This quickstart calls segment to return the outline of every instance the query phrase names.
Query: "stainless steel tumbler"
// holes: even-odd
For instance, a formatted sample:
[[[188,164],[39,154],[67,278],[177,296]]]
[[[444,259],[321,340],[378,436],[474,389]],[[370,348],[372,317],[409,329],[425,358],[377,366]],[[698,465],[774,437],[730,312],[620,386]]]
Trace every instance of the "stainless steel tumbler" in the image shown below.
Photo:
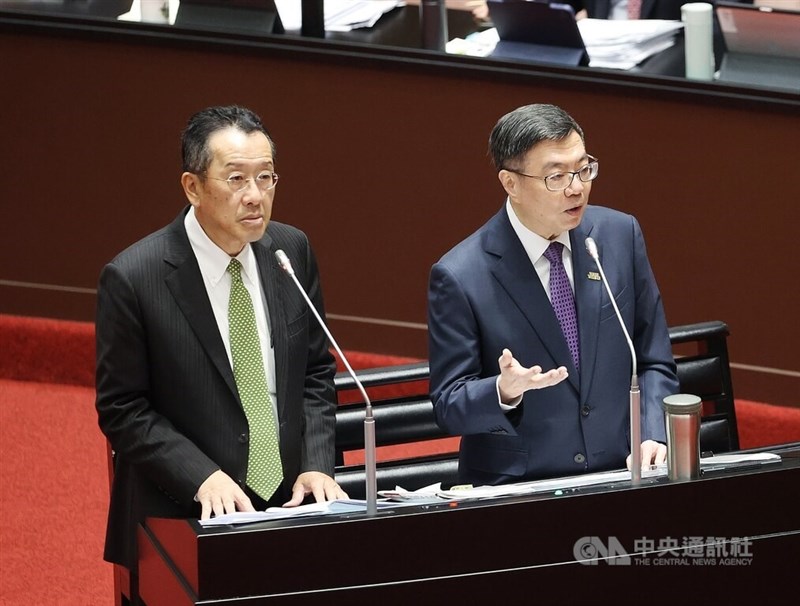
[[[665,412],[665,416],[667,435],[667,466],[669,479],[681,481],[699,478],[700,462],[699,433],[702,402],[700,398],[694,395],[686,394],[676,394],[664,398],[662,406]]]

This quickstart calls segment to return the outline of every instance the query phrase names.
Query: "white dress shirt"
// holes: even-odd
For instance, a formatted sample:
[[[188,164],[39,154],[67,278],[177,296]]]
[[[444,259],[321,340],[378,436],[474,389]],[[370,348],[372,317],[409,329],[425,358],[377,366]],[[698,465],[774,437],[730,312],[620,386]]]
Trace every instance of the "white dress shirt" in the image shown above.
[[[551,298],[549,284],[550,262],[544,257],[544,253],[552,242],[531,231],[523,225],[512,208],[510,201],[506,201],[506,208],[512,227],[520,240],[549,298]],[[573,269],[571,259],[571,248],[569,232],[563,232],[554,240],[563,244],[562,261],[571,286],[574,293],[574,286]]]
[[[231,286],[231,277],[227,270],[232,257],[216,245],[206,234],[199,223],[192,207],[185,217],[184,224],[191,247],[197,259],[220,334],[232,369],[233,363],[230,345],[228,311]],[[252,299],[268,386],[276,420],[278,420],[274,349],[272,345],[269,328],[267,307],[264,292],[261,287],[257,264],[251,246],[247,245],[235,258],[242,264],[242,280]]]
[[[523,225],[511,206],[511,202],[507,198],[506,205],[506,211],[513,229],[522,244],[541,283],[548,297],[551,298],[549,284],[550,262],[544,257],[544,253],[552,242],[533,232]],[[562,261],[574,293],[573,269],[571,259],[571,246],[568,232],[563,232],[554,240],[563,244],[562,255]],[[496,381],[496,387],[499,404],[502,410],[507,411],[513,410],[522,401],[522,396],[506,404],[501,401],[499,390],[499,375]],[[546,371],[550,369],[542,369]]]

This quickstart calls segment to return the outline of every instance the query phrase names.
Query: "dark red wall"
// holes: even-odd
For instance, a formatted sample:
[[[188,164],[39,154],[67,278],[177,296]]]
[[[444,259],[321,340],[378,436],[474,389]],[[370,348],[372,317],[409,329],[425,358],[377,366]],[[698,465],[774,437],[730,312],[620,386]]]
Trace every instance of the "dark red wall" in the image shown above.
[[[504,197],[486,154],[486,139],[497,117],[519,105],[534,102],[558,103],[575,116],[587,133],[587,150],[601,160],[601,174],[592,191],[592,201],[634,213],[641,222],[663,294],[670,326],[720,318],[728,323],[737,396],[777,403],[799,404],[800,363],[795,234],[800,200],[796,183],[800,112],[768,103],[723,101],[588,82],[572,83],[492,70],[433,69],[407,63],[195,45],[190,46],[112,38],[100,39],[0,33],[3,79],[0,89],[0,129],[3,145],[0,238],[0,312],[92,320],[95,282],[102,265],[125,246],[172,219],[185,203],[179,184],[179,133],[190,113],[212,104],[240,103],[259,111],[276,141],[281,179],[273,218],[303,227],[318,251],[331,326],[342,347],[426,357],[426,291],[429,266],[451,246],[474,230],[500,207]],[[399,326],[347,320],[341,316],[386,320]],[[742,369],[741,364],[784,372]]]

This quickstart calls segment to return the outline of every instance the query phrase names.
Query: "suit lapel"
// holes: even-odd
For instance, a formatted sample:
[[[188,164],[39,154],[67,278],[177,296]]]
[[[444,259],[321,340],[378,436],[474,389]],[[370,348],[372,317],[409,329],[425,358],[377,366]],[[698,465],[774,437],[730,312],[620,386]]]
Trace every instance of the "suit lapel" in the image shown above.
[[[581,404],[585,403],[585,399],[589,392],[596,363],[600,314],[603,285],[599,279],[599,271],[595,262],[585,250],[585,239],[592,234],[594,225],[585,215],[581,224],[570,233],[572,252],[573,273],[578,321],[581,367]]]
[[[287,321],[286,316],[285,289],[293,286],[289,284],[290,278],[284,276],[275,259],[272,243],[272,238],[267,234],[259,241],[252,245],[258,267],[262,290],[264,291],[267,304],[267,312],[271,338],[274,350],[276,384],[279,412],[279,418],[285,418],[281,411],[287,404],[287,382],[279,380],[276,377],[288,377],[288,336],[286,331]]]
[[[580,378],[571,360],[569,349],[549,299],[523,246],[513,229],[504,208],[490,221],[484,243],[485,251],[496,259],[492,271],[495,278],[520,310],[554,360],[562,361],[569,370],[569,381],[578,392],[580,388]],[[532,363],[541,364],[541,360],[533,360]]]
[[[212,363],[217,369],[234,395],[239,398],[229,360],[212,309],[196,257],[193,253],[183,225],[184,212],[172,223],[169,234],[168,247],[164,262],[174,267],[174,271],[168,274],[165,281],[177,304],[186,318]]]

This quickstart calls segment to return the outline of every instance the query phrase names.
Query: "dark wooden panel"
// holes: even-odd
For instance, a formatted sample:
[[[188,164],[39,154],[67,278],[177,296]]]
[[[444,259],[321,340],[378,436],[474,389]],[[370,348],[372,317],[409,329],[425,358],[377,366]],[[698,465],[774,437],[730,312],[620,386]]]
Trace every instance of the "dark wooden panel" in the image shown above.
[[[664,479],[634,490],[624,485],[583,489],[566,496],[547,495],[382,512],[372,519],[361,515],[257,524],[249,527],[201,529],[193,521],[151,520],[145,525],[155,545],[161,544],[164,568],[187,551],[198,550],[198,579],[186,582],[201,603],[210,604],[238,595],[248,604],[366,603],[366,597],[392,605],[411,595],[459,600],[489,586],[494,597],[514,600],[532,590],[541,602],[558,602],[568,594],[570,603],[583,603],[613,590],[616,603],[641,603],[640,595],[658,585],[658,604],[691,594],[693,600],[727,603],[760,598],[768,601],[790,590],[791,557],[800,543],[800,529],[795,512],[784,504],[799,498],[797,461],[790,458],[759,473],[723,473],[692,482],[670,483]],[[687,556],[688,564],[641,565],[641,560],[684,555],[679,551],[693,539],[730,541],[746,537],[755,538],[747,550],[750,564],[697,565]],[[608,545],[611,536],[632,556],[630,563],[584,565],[576,562],[575,548],[595,536]],[[150,606],[162,603],[145,570],[141,579],[142,593]],[[636,541],[651,540],[656,551],[642,555]],[[670,538],[676,541],[676,554],[658,553]],[[728,507],[746,494],[758,494],[743,507]],[[169,541],[178,527],[188,539],[181,544]],[[319,566],[308,567],[308,558],[319,558]]]
[[[23,32],[4,28],[0,37],[6,85],[0,92],[7,171],[0,184],[5,219],[0,225],[5,254],[0,257],[1,311],[91,320],[94,297],[7,286],[14,281],[92,289],[103,264],[124,247],[172,219],[185,202],[179,186],[179,134],[189,114],[207,105],[233,102],[250,106],[262,115],[277,143],[281,181],[273,217],[306,229],[319,254],[328,311],[343,318],[332,323],[342,347],[426,357],[426,287],[430,264],[502,206],[503,193],[486,156],[487,136],[499,115],[525,102],[553,102],[568,109],[586,129],[588,150],[601,159],[601,175],[593,188],[592,201],[636,214],[642,224],[671,325],[718,318],[729,323],[731,362],[796,372],[800,367],[800,323],[780,321],[796,314],[798,291],[782,260],[794,258],[793,230],[796,202],[785,184],[796,169],[793,151],[800,121],[799,102],[747,99],[722,86],[685,85],[676,81],[590,72],[521,68],[455,58],[442,59],[385,48],[368,56],[360,49],[306,42],[297,47],[194,40],[191,44],[156,36],[125,37],[114,31],[98,35]],[[782,375],[780,393],[774,393],[773,375],[755,370],[737,390],[737,396],[793,405],[800,390],[797,375]],[[781,293],[766,304],[758,292]],[[365,317],[368,323],[351,322],[347,317]]]

